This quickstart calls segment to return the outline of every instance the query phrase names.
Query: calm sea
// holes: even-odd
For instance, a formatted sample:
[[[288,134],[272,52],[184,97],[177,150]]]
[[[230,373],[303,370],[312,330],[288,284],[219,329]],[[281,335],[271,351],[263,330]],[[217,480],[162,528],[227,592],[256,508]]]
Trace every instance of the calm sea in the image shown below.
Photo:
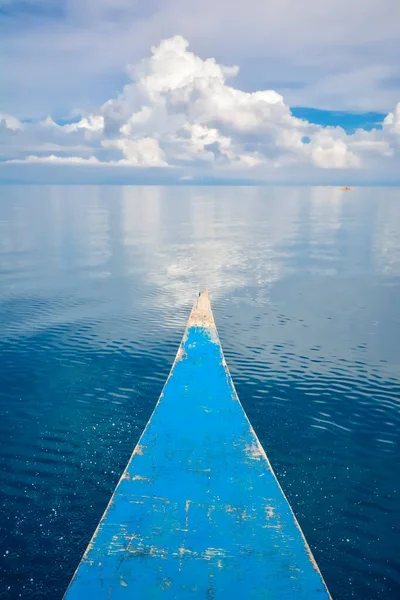
[[[347,193],[334,188],[292,188],[26,187],[1,187],[0,214],[0,599],[60,600],[132,451],[153,409],[174,358],[193,301],[201,288],[209,287],[223,348],[240,398],[300,522],[334,599],[400,599],[400,189],[361,188]]]

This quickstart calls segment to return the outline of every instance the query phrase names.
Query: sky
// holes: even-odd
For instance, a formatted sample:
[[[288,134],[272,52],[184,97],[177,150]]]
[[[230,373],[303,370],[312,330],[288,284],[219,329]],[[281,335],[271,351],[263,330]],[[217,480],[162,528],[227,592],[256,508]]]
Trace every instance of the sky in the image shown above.
[[[400,183],[400,1],[394,0],[367,3],[363,0],[238,0],[234,2],[201,0],[64,0],[3,0],[0,12],[2,63],[0,78],[0,182],[81,183],[145,183],[190,184],[194,183],[383,184]]]

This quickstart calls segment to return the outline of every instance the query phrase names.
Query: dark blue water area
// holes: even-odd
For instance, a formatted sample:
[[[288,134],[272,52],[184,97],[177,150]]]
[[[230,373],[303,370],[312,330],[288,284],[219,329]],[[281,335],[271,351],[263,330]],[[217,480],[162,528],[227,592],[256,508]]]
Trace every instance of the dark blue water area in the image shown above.
[[[200,289],[209,287],[220,337],[238,394],[300,523],[334,599],[399,599],[400,591],[400,190],[395,188],[360,188],[347,193],[334,188],[289,188],[27,187],[1,187],[0,221],[0,599],[61,599],[163,387],[181,338],[191,305]]]

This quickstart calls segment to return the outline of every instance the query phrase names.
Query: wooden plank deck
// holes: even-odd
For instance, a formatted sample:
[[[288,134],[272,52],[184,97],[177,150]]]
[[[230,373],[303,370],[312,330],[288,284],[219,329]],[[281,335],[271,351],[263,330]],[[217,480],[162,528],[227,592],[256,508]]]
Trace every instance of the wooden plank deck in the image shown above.
[[[291,509],[238,399],[224,358],[206,292],[200,296],[191,314],[186,331],[164,390],[64,597],[68,600],[186,599],[225,600],[232,599],[307,600],[331,598]]]

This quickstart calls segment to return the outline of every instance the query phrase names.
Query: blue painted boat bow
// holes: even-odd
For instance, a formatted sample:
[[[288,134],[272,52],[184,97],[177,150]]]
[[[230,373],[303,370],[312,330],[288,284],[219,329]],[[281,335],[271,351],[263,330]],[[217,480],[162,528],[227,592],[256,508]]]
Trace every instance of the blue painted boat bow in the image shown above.
[[[203,292],[195,305],[169,377],[154,411],[134,451],[64,597],[68,600],[187,599],[226,600],[230,599],[309,600],[330,598],[322,577],[288,502],[273,472],[265,453],[240,404],[224,359],[207,294]]]

